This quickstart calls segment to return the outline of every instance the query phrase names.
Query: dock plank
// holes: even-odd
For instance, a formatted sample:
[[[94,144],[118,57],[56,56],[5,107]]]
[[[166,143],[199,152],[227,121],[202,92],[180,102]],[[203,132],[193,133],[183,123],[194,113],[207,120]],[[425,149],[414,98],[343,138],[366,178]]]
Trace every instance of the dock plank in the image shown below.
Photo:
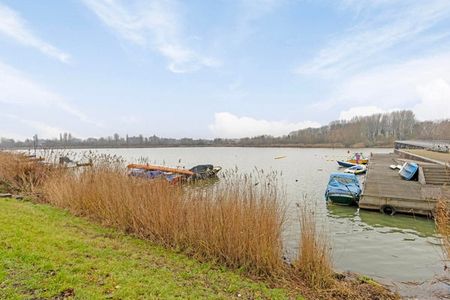
[[[387,205],[394,208],[396,212],[400,212],[416,214],[429,215],[433,213],[437,200],[442,197],[447,195],[448,191],[447,187],[443,187],[434,185],[422,184],[417,181],[407,181],[401,178],[397,170],[390,169],[390,165],[396,165],[402,162],[397,154],[392,153],[390,154],[373,154],[370,159],[366,178],[364,184],[362,197],[358,205],[362,208],[380,210]],[[430,165],[426,163],[418,163],[425,167]]]

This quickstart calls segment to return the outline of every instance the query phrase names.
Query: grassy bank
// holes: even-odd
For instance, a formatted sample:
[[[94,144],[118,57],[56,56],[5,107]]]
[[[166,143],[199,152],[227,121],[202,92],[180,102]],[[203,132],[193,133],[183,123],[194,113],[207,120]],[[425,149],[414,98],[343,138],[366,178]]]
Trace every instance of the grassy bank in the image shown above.
[[[237,298],[239,294],[244,298],[265,298],[282,299],[288,296],[287,291],[280,289],[271,289],[261,283],[257,283],[236,273],[205,264],[142,240],[128,236],[115,230],[101,227],[63,211],[46,205],[36,205],[29,202],[20,202],[10,199],[0,199],[0,299],[42,299],[69,296],[79,299],[102,299],[110,297],[116,299],[160,298],[164,299],[178,297],[194,299],[205,298]]]

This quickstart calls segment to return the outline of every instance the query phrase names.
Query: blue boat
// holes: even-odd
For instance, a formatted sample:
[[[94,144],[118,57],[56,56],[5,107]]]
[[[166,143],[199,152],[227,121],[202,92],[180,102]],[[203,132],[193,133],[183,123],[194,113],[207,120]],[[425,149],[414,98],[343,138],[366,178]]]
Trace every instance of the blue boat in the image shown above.
[[[355,174],[339,173],[331,173],[325,194],[325,200],[333,203],[343,205],[357,205],[359,201],[362,191],[358,179]]]
[[[155,179],[162,178],[166,179],[169,183],[176,183],[183,179],[179,174],[169,173],[171,172],[165,172],[158,170],[149,170],[134,168],[133,168],[129,170],[129,175],[134,177],[138,177],[148,179]]]
[[[419,173],[418,172],[419,167],[417,163],[411,162],[406,162],[400,170],[399,173],[402,178],[406,180],[412,180],[418,177],[415,175]]]
[[[346,168],[349,168],[355,166],[356,164],[344,161],[338,161],[336,162],[340,165],[339,166]]]

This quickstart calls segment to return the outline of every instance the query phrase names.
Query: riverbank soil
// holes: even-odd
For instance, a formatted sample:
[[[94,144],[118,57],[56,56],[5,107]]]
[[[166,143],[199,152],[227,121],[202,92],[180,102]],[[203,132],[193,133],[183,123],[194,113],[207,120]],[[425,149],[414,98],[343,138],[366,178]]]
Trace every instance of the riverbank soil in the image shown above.
[[[144,299],[152,298],[165,299],[172,298],[195,299],[220,299],[241,298],[283,299],[291,297],[302,299],[299,295],[293,295],[282,289],[273,289],[233,272],[203,263],[114,230],[95,225],[81,218],[75,217],[61,210],[44,205],[10,199],[0,199],[0,299]]]

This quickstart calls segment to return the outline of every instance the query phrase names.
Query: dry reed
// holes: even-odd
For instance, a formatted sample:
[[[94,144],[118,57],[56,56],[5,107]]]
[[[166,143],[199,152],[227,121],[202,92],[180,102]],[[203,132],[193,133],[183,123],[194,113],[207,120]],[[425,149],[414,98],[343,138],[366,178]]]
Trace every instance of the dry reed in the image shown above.
[[[299,249],[298,258],[294,263],[294,267],[302,279],[311,287],[317,289],[325,289],[330,287],[333,282],[333,273],[331,265],[331,257],[329,241],[324,231],[320,229],[316,221],[315,210],[305,203],[309,203],[305,200],[300,206],[300,224],[301,228],[300,232]]]
[[[449,200],[445,199],[440,199],[437,204],[436,208],[435,219],[436,227],[439,234],[441,235],[443,243],[443,249],[446,260],[450,260],[450,204]]]
[[[213,260],[234,268],[242,268],[252,274],[260,276],[271,275],[282,270],[282,259],[281,228],[283,224],[283,214],[276,185],[270,183],[271,178],[260,176],[263,182],[257,186],[251,176],[237,175],[219,184],[206,188],[185,187],[171,185],[164,180],[149,181],[144,179],[129,177],[124,172],[104,166],[86,169],[80,173],[64,172],[46,180],[42,189],[48,202],[62,208],[66,208],[76,214],[86,216],[107,225],[119,228],[172,248],[176,248],[202,259]]]
[[[8,192],[25,194],[30,195],[38,193],[38,188],[44,183],[51,173],[51,170],[54,169],[53,165],[40,163],[34,158],[29,157],[23,154],[1,151],[0,154],[0,181],[1,189]]]

